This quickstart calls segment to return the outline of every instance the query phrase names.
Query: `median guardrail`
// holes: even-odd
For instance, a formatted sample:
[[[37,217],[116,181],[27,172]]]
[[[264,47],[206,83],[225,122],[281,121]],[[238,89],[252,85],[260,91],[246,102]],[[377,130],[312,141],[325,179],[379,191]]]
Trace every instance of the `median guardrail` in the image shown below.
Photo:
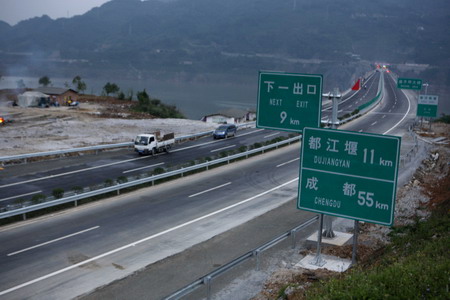
[[[134,145],[133,142],[123,142],[125,143],[109,144],[99,145],[83,147],[75,148],[60,150],[49,151],[34,153],[24,154],[9,156],[4,156],[0,157],[0,163],[3,164],[8,161],[15,161],[26,160],[30,158],[35,158],[53,156],[58,156],[65,155],[71,153],[76,153],[97,151],[101,151],[118,148],[122,148],[131,147]],[[208,131],[174,138],[177,143],[183,142],[182,141],[194,139],[205,136],[212,135],[213,131]],[[250,123],[238,124],[237,127],[250,127],[255,126],[255,122],[248,122]]]
[[[268,150],[296,142],[300,139],[300,136],[296,136],[276,143],[264,146],[240,153],[213,160],[187,167],[186,167],[145,178],[139,179],[124,183],[120,183],[113,186],[101,188],[101,189],[81,193],[59,199],[49,201],[12,210],[8,210],[4,212],[0,213],[0,219],[8,218],[19,215],[23,215],[23,219],[26,219],[26,215],[27,213],[68,203],[73,202],[77,205],[77,201],[80,200],[112,192],[116,192],[119,194],[121,190],[143,184],[149,183],[153,183],[158,180],[171,177],[178,175],[182,176],[186,173],[200,169],[206,168],[207,170],[212,166],[230,161],[255,154],[259,152],[263,153]]]
[[[341,125],[346,123],[363,115],[374,108],[384,97],[385,90],[384,87],[384,74],[385,73],[381,72],[379,84],[378,85],[377,94],[374,98],[358,107],[358,113],[355,114],[347,118],[343,119],[340,120],[338,125]]]

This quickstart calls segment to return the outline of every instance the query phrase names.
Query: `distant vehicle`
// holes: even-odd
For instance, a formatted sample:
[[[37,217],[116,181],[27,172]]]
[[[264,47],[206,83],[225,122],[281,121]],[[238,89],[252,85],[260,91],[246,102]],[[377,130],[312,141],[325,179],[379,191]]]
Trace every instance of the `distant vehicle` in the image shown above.
[[[6,122],[4,118],[0,117],[0,125],[5,125]]]
[[[154,155],[160,152],[164,152],[168,153],[171,148],[175,142],[174,133],[166,134],[161,138],[159,132],[154,134],[139,134],[134,140],[134,150],[140,155],[145,155],[150,154]]]
[[[213,137],[214,139],[223,138],[227,138],[231,136],[235,136],[237,129],[236,125],[232,124],[227,124],[223,125],[220,125],[213,133]]]
[[[78,101],[74,101],[70,99],[66,101],[66,105],[69,106],[78,106],[79,104],[79,102]]]

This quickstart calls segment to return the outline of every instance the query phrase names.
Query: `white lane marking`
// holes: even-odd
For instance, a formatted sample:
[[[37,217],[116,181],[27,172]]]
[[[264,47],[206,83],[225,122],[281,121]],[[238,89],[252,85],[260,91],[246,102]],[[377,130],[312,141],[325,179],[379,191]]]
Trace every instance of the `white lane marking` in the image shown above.
[[[301,158],[296,158],[294,159],[293,159],[289,161],[282,163],[276,166],[277,168],[288,164],[298,160]]]
[[[166,163],[162,162],[160,163],[159,163],[147,166],[142,167],[129,170],[124,171],[121,173],[127,173],[140,170],[147,168],[149,168],[165,164]]]
[[[281,134],[279,133],[281,132],[277,132],[272,134],[262,137],[264,138],[267,138]]]
[[[172,152],[176,152],[180,151],[197,147],[202,146],[209,145],[209,144],[221,142],[223,140],[214,140],[212,141],[200,144],[189,146],[182,148],[174,149],[170,151]],[[251,134],[259,132],[264,130],[265,129],[260,129],[250,132],[241,134],[237,134],[237,137],[245,136]]]
[[[387,115],[383,115],[382,118],[385,118],[386,116]]]
[[[375,125],[376,123],[377,125],[377,121],[376,121],[372,123],[371,126]]]
[[[100,168],[108,166],[116,165],[131,161],[139,160],[141,159],[145,159],[148,157],[138,157],[140,158],[135,158],[116,162],[97,166],[68,172],[58,174],[54,175],[51,175],[44,177],[37,178],[19,182],[4,185],[0,186],[0,188],[8,187],[27,183],[34,182],[47,179],[50,178],[54,178],[62,176],[74,174],[79,173],[86,171]]]
[[[406,113],[404,115],[402,119],[391,128],[382,134],[386,134],[388,133],[395,128],[406,118],[409,113],[411,107],[411,103],[409,98],[408,98],[403,90],[402,91],[402,92],[408,101],[408,109]]]
[[[246,203],[270,193],[279,189],[294,182],[298,182],[298,177],[293,179],[280,185],[266,191],[244,200],[221,209],[202,216],[184,223],[147,237],[137,241],[112,250],[91,258],[59,270],[21,284],[0,292],[0,296],[4,295],[22,288],[55,276],[65,272],[79,267],[83,265],[91,262],[105,257],[119,252],[128,248],[133,247],[137,245],[158,237],[174,231],[192,224],[221,213]]]
[[[40,193],[43,191],[41,190],[37,191],[24,194],[13,196],[6,198],[0,199],[0,202],[16,198],[27,196],[35,194]]]
[[[229,182],[224,184],[223,184],[215,187],[192,195],[188,196],[189,198],[193,197],[209,192],[223,187],[231,184],[231,182]]]
[[[61,237],[53,240],[36,245],[31,247],[14,252],[7,254],[7,256],[11,256],[24,252],[46,245],[65,239],[84,233],[89,231],[94,230],[100,227],[101,226],[96,226],[78,232]]]
[[[364,130],[361,129],[357,132],[362,132]]]
[[[127,162],[132,161],[149,158],[150,157],[137,157],[139,158],[135,158],[117,162],[112,163],[93,167],[84,169],[77,170],[69,172],[43,177],[28,180],[9,184],[4,185],[0,186],[0,188],[8,187],[22,184],[34,182],[51,178],[73,174],[82,172],[90,170],[119,164]],[[206,143],[178,149],[174,150],[171,150],[171,152],[175,152],[187,149],[204,145],[216,142],[219,142],[217,141],[214,141]],[[239,136],[243,136],[254,133],[264,130],[265,129],[261,129],[244,134],[240,134]]]
[[[229,148],[235,147],[237,145],[230,145],[228,146],[216,149],[211,150],[210,152],[213,153],[211,152],[216,152]]]
[[[342,110],[338,110],[338,113],[342,112],[344,110],[340,109]]]

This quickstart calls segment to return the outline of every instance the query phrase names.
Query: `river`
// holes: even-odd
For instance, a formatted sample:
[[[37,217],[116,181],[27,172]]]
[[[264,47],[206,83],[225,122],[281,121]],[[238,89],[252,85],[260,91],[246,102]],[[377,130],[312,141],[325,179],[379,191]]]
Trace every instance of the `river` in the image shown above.
[[[256,110],[257,97],[257,73],[253,82],[250,80],[244,83],[200,83],[178,82],[172,83],[150,79],[146,80],[110,80],[109,82],[117,84],[126,95],[131,89],[135,94],[145,88],[150,97],[159,99],[166,104],[175,105],[188,119],[200,119],[204,116],[217,113],[222,110],[233,108],[247,110]],[[17,82],[22,80],[27,88],[35,88],[39,86],[37,77],[11,76],[4,76],[0,78],[0,89],[17,88]],[[104,86],[109,81],[103,79],[93,78],[81,78],[87,84],[86,94],[100,95]],[[54,78],[50,76],[51,86],[58,87],[64,87],[68,85],[72,88],[72,78]]]

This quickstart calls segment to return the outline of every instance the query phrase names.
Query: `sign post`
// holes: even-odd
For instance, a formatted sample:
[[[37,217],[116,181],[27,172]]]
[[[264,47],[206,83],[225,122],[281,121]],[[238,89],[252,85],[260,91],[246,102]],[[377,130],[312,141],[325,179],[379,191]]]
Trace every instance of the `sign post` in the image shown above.
[[[301,154],[301,164],[299,180],[299,190],[297,206],[300,209],[389,226],[393,224],[400,149],[400,137],[315,128],[305,128],[303,132],[303,144]]]
[[[275,72],[260,72],[259,75],[256,127],[260,128],[298,132],[302,132],[304,127],[320,127],[321,116],[322,92],[323,79],[322,75],[315,75]]]

